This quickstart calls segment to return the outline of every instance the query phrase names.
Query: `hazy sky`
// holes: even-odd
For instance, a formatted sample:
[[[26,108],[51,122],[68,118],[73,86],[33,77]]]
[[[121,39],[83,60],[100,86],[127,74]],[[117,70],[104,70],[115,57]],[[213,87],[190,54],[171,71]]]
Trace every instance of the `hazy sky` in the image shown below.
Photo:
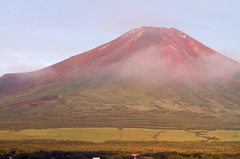
[[[74,55],[87,51],[112,40],[132,29],[144,26],[167,27],[173,27],[186,33],[204,44],[221,53],[240,62],[240,0],[0,0],[0,75],[8,73],[30,71],[38,69],[54,64]]]

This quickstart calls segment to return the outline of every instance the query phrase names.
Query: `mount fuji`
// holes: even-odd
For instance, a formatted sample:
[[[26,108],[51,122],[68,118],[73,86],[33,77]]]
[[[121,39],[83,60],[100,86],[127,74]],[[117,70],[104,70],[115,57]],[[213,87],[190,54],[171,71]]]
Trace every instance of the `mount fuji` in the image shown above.
[[[70,127],[133,127],[156,128],[189,129],[240,129],[240,63],[225,56],[204,45],[185,33],[174,28],[154,27],[142,27],[131,30],[114,40],[86,52],[82,53],[50,66],[37,71],[22,73],[6,74],[0,77],[0,126],[4,129]]]

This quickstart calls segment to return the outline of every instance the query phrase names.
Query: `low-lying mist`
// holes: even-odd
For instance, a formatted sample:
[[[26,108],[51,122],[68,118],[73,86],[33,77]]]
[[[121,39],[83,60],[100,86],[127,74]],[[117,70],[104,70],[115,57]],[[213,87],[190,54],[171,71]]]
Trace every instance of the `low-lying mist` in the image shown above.
[[[185,57],[179,54],[170,52],[163,52],[160,47],[154,46],[151,47],[134,52],[129,56],[126,57],[115,64],[114,71],[116,73],[119,80],[130,80],[142,82],[146,84],[162,83],[168,81],[174,82],[176,84],[180,84],[188,82],[196,82],[202,84],[209,82],[215,82],[215,80],[223,80],[227,78],[235,81],[239,81],[235,77],[240,71],[239,63],[224,56],[218,53],[205,54],[205,57],[200,57],[190,58],[186,56]]]

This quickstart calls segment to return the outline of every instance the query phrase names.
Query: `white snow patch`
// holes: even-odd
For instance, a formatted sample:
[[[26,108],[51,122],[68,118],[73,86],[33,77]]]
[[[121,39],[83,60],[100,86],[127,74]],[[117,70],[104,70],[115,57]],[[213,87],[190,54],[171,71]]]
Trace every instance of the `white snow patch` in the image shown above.
[[[136,41],[137,39],[138,38],[134,38],[133,41]]]
[[[99,49],[100,50],[101,50],[109,46],[110,44],[107,45]]]
[[[130,34],[136,30],[133,30],[128,33]]]
[[[186,35],[180,35],[180,37],[184,38],[185,39],[186,39]]]
[[[181,37],[185,39],[186,39],[186,35],[182,33],[179,34],[180,36]]]
[[[133,30],[128,33],[125,33],[127,34],[123,37],[125,37],[134,32],[136,30]]]

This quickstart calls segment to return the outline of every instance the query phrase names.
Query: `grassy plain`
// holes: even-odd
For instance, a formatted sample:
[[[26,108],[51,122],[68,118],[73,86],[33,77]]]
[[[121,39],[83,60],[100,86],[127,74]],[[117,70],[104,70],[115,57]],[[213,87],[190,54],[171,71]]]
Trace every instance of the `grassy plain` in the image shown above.
[[[58,128],[54,129],[27,129],[18,131],[10,130],[0,130],[0,140],[28,140],[32,139],[45,140],[67,140],[76,141],[95,142],[118,141],[136,141],[141,142],[156,141],[173,141],[177,142],[192,141],[206,141],[210,142],[217,141],[222,141],[227,142],[236,141],[240,142],[240,130],[217,130],[213,131],[199,130],[193,130],[189,131],[181,130],[174,130],[154,129],[132,128]]]
[[[200,130],[177,130],[155,129],[133,128],[98,128],[62,128],[40,129],[26,129],[17,131],[15,130],[0,130],[0,153],[5,154],[13,151],[19,153],[46,151],[48,152],[55,151],[114,151],[134,153],[146,153],[169,152],[175,152],[188,154],[193,153],[216,154],[222,154],[226,153],[231,154],[236,154],[240,153],[240,130],[218,130],[214,131]]]

